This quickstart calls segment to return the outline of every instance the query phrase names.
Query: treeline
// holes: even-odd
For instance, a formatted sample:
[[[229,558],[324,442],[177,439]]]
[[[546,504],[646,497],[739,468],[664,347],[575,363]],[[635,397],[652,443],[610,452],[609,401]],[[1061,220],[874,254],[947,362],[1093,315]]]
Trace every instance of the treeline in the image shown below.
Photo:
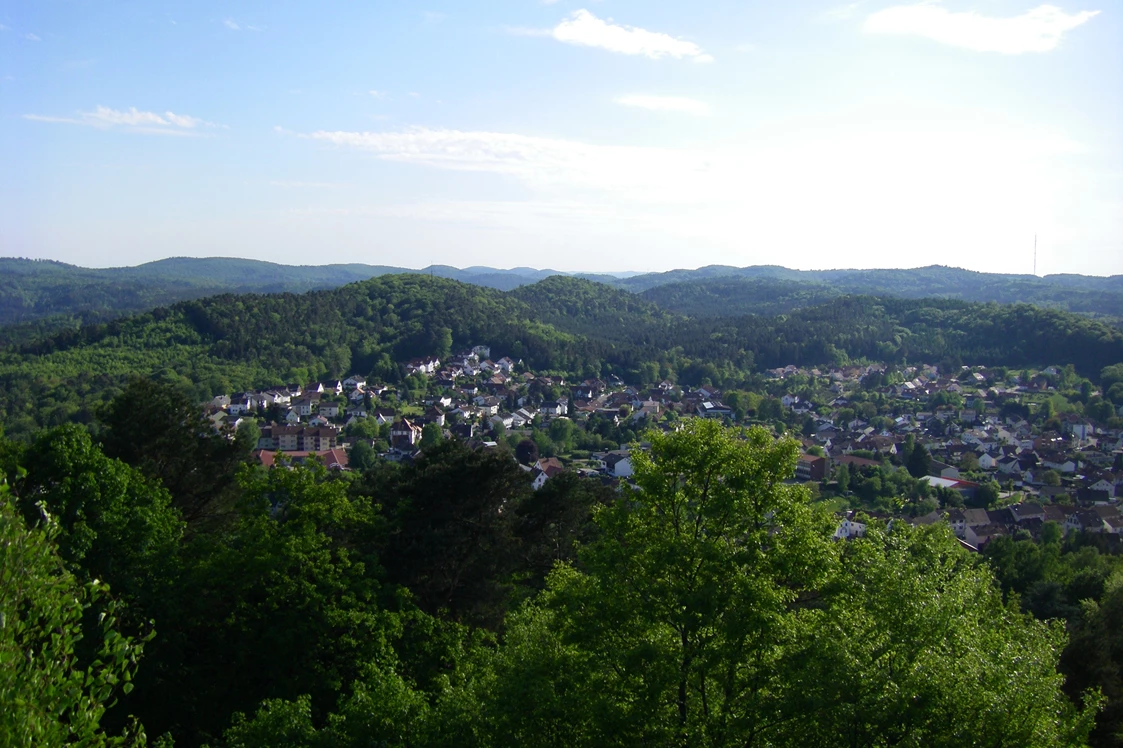
[[[535,493],[526,474],[505,451],[474,451],[454,440],[433,446],[411,465],[380,464],[363,473],[331,474],[318,467],[266,471],[243,465],[247,446],[215,437],[176,391],[138,380],[109,409],[100,444],[73,425],[42,433],[33,443],[0,442],[0,466],[12,484],[0,491],[0,578],[22,582],[0,585],[0,743],[37,745],[288,746],[714,746],[963,744],[1080,745],[1086,740],[1100,706],[1096,677],[1071,701],[1056,668],[1067,638],[1060,624],[1039,622],[1007,605],[988,567],[960,547],[945,527],[872,529],[861,541],[835,542],[833,519],[812,505],[804,488],[787,485],[798,445],[760,430],[737,432],[697,419],[675,434],[650,434],[651,451],[633,453],[638,490],[621,493],[571,475],[558,475]],[[138,412],[131,406],[142,399],[162,406]]]
[[[742,388],[765,368],[788,365],[840,365],[855,361],[996,365],[1016,367],[1070,363],[1089,378],[1123,359],[1123,330],[1071,314],[1025,305],[982,305],[950,300],[908,300],[868,297],[842,297],[821,305],[775,316],[693,318],[667,312],[639,297],[586,280],[558,276],[508,293],[439,278],[416,275],[388,275],[340,288],[297,295],[225,295],[185,302],[126,319],[59,332],[48,338],[0,349],[0,400],[9,434],[27,436],[41,427],[69,422],[93,423],[93,412],[119,392],[129,374],[140,374],[176,384],[199,400],[231,391],[342,376],[354,372],[394,383],[403,375],[402,363],[421,354],[443,356],[460,347],[484,343],[538,371],[580,378],[615,374],[629,381],[671,378],[689,386],[707,382],[726,388]]]
[[[651,300],[669,302],[667,308],[686,313],[725,316],[730,314],[759,313],[770,304],[804,304],[840,295],[872,295],[915,299],[936,297],[983,303],[1017,304],[1024,303],[1118,321],[1123,319],[1123,276],[1101,277],[1059,274],[1041,277],[1014,274],[984,273],[943,266],[903,269],[839,270],[796,271],[776,266],[757,266],[742,268],[712,266],[703,268],[642,275],[614,281],[619,287],[642,294]],[[783,289],[784,299],[777,301],[772,287]]]
[[[420,270],[359,264],[296,266],[233,258],[170,258],[133,267],[91,269],[55,262],[0,257],[0,343],[20,343],[55,331],[108,320],[183,301],[224,293],[296,293],[339,286],[387,274],[420,273],[507,291],[561,274],[551,270],[434,266]],[[748,314],[782,314],[846,295],[890,296],[915,299],[937,297],[984,303],[1024,303],[1076,313],[1117,323],[1123,318],[1123,275],[1106,278],[1074,275],[1035,276],[982,273],[940,266],[911,269],[796,271],[777,266],[710,267],[622,277],[590,274],[571,276],[594,280],[650,300],[667,310],[692,316],[734,316]]]

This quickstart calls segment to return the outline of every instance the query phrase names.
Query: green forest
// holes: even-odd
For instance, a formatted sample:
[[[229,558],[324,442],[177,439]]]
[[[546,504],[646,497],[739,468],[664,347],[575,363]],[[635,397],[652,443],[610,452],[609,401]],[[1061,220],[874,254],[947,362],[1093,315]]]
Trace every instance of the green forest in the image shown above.
[[[998,539],[981,554],[967,552],[943,524],[917,528],[871,520],[865,538],[834,541],[838,520],[802,486],[790,484],[800,445],[769,430],[689,418],[680,430],[612,433],[650,446],[633,452],[635,491],[564,471],[536,491],[509,449],[476,449],[457,439],[426,440],[413,462],[366,461],[343,473],[314,463],[266,471],[250,458],[256,437],[218,435],[199,404],[219,393],[358,375],[409,387],[403,362],[482,344],[545,375],[717,385],[734,408],[745,409],[768,367],[857,363],[1065,367],[1065,376],[1117,395],[1123,330],[1087,316],[1029,305],[845,295],[769,313],[696,316],[590,279],[556,276],[506,291],[428,275],[406,273],[306,293],[227,294],[178,302],[124,318],[24,336],[0,351],[0,746],[445,746],[1118,745],[1123,725],[1123,562],[1101,539],[1076,533]]]
[[[359,264],[295,266],[235,258],[179,258],[156,261],[133,267],[89,269],[52,261],[0,258],[0,343],[25,341],[57,330],[74,328],[185,301],[225,293],[293,293],[332,288],[388,274],[421,274],[507,291],[554,277],[579,277],[634,293],[669,310],[693,316],[720,316],[785,313],[847,295],[889,296],[914,299],[936,297],[986,303],[1027,303],[1116,322],[1123,319],[1123,276],[1106,278],[1072,275],[1037,276],[975,272],[940,266],[902,270],[797,271],[775,266],[732,267],[720,266],[655,273],[610,275],[583,273],[565,275],[546,269],[429,266],[420,270]]]
[[[1079,315],[1025,304],[981,304],[956,300],[843,296],[784,314],[695,317],[667,310],[632,293],[585,279],[556,276],[506,292],[443,278],[415,275],[387,275],[337,288],[299,294],[228,294],[182,302],[134,316],[41,335],[0,348],[0,408],[8,435],[28,438],[41,428],[73,422],[94,424],[96,411],[121,391],[130,376],[139,375],[178,385],[200,402],[221,393],[343,376],[354,372],[392,383],[403,377],[402,362],[421,355],[446,355],[451,349],[485,343],[541,372],[581,377],[616,375],[633,382],[648,370],[690,386],[706,381],[727,389],[741,389],[764,369],[788,365],[842,365],[852,362],[971,364],[1016,367],[1072,364],[1084,376],[1096,379],[1104,367],[1123,361],[1123,329]]]
[[[1111,744],[1119,715],[1123,565],[1078,538],[1009,542],[985,558],[965,551],[945,527],[872,526],[866,537],[844,543],[831,539],[836,523],[800,486],[785,484],[799,451],[796,442],[697,418],[679,432],[647,434],[651,451],[635,453],[636,491],[619,492],[570,473],[533,492],[526,473],[503,451],[473,450],[453,439],[433,446],[412,464],[379,463],[364,471],[330,474],[320,466],[267,471],[247,465],[248,446],[215,435],[193,404],[173,387],[136,379],[104,412],[98,441],[77,425],[56,426],[28,442],[0,442],[0,466],[9,479],[0,490],[0,743],[7,745],[174,746],[507,746],[1058,745]],[[1073,610],[1050,610],[1068,599],[1084,600]]]

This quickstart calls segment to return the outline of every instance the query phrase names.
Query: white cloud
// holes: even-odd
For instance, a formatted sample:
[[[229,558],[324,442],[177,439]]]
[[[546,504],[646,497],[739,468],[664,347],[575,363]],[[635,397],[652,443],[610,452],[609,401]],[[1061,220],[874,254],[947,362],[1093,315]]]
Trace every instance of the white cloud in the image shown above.
[[[1001,18],[983,16],[976,12],[953,12],[934,3],[923,3],[916,5],[893,6],[870,15],[865,21],[864,30],[868,33],[911,35],[921,36],[946,44],[983,52],[996,52],[1006,54],[1039,53],[1051,51],[1057,47],[1065,33],[1078,27],[1097,15],[1100,11],[1083,11],[1069,15],[1053,5],[1041,5],[1018,16]]]
[[[629,106],[642,108],[654,111],[671,112],[678,112],[701,116],[710,114],[709,106],[704,102],[687,97],[661,96],[636,94],[622,96],[616,99],[617,103]]]
[[[207,124],[204,121],[198,118],[186,115],[178,115],[169,111],[163,114],[170,124],[180,127],[187,128],[194,128],[202,124]]]
[[[27,114],[22,117],[32,121],[86,125],[106,129],[116,128],[125,131],[155,134],[188,135],[197,134],[200,127],[212,128],[220,126],[189,115],[182,115],[169,111],[162,114],[149,111],[141,111],[134,107],[124,111],[113,109],[99,105],[94,111],[79,112],[77,117],[64,117],[45,115]]]
[[[384,91],[372,90],[368,90],[368,94],[377,99],[384,99],[388,94]]]
[[[699,62],[712,62],[713,58],[694,43],[676,38],[666,34],[628,26],[618,25],[601,19],[584,9],[579,9],[553,29],[552,36],[559,41],[576,45],[596,47],[623,54],[644,56],[654,59],[669,57],[680,59],[687,58]]]
[[[24,38],[30,41],[37,42],[41,41],[40,37],[33,33],[27,33]]]
[[[228,28],[236,31],[241,29],[240,25],[230,18],[225,18],[222,23]]]

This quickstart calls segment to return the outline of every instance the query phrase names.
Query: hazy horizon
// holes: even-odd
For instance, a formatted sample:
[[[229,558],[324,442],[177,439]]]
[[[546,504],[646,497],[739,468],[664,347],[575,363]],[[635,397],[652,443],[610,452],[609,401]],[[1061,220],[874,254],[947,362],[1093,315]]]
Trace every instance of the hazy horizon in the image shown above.
[[[56,5],[51,1],[0,7],[0,241],[6,253],[94,267],[135,265],[169,256],[233,256],[292,264],[364,263],[421,269],[430,265],[550,268],[565,272],[654,272],[710,265],[779,265],[800,270],[910,268],[936,264],[986,272],[1032,274],[1037,235],[1037,273],[1123,274],[1123,1],[895,0],[785,4],[716,0],[701,6],[628,0],[505,0],[472,8],[446,0],[415,6],[163,2],[143,5]]]
[[[356,264],[374,267],[390,267],[403,270],[420,271],[432,267],[449,267],[462,271],[477,269],[501,272],[513,272],[519,270],[577,275],[599,274],[618,277],[673,272],[690,272],[713,267],[725,267],[739,269],[754,267],[772,267],[801,272],[856,272],[886,270],[921,270],[935,266],[944,267],[952,270],[1043,278],[1049,275],[1080,275],[1088,277],[1114,277],[1122,274],[1066,273],[1062,271],[1047,274],[989,271],[978,271],[967,268],[936,263],[909,267],[888,267],[866,268],[840,266],[806,269],[791,267],[775,263],[764,263],[740,266],[713,263],[691,267],[683,266],[660,270],[625,269],[591,270],[587,269],[565,270],[548,266],[526,266],[451,265],[444,263],[416,266],[418,265],[361,262],[289,263],[250,257],[228,256],[200,256],[172,255],[130,264],[104,264],[98,265],[69,262],[48,257],[0,256],[0,260],[7,259],[59,262],[76,267],[95,270],[126,269],[169,260],[245,260],[269,262],[288,267],[320,267]]]

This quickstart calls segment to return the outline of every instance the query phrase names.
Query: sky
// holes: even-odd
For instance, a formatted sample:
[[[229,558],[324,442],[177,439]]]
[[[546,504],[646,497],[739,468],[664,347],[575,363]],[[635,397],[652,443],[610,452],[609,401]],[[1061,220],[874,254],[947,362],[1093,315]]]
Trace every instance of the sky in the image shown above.
[[[170,256],[237,256],[293,264],[480,265],[598,272],[773,264],[799,269],[952,266],[991,272],[1031,273],[1039,273],[1123,274],[1123,0],[888,0],[765,2],[742,0],[490,0],[486,2],[212,2],[0,0],[0,255],[53,259],[91,267],[131,265]]]

